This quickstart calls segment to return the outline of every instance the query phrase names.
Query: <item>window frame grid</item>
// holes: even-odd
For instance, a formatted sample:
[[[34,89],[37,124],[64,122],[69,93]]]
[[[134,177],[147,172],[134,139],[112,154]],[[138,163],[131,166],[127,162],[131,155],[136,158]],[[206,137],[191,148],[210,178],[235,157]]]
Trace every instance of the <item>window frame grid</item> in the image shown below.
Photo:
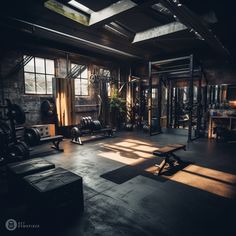
[[[76,89],[75,92],[75,97],[88,97],[90,95],[89,92],[89,81],[88,70],[88,66],[87,64],[83,64],[71,63],[71,68],[72,70],[73,66],[77,65],[82,66],[86,66],[87,72],[87,78],[85,78],[81,77],[81,75],[82,73],[75,78],[74,77],[74,82],[76,82],[76,79],[79,83],[79,93],[81,94],[76,94]],[[87,92],[85,96],[82,92],[83,91],[82,89],[83,85],[82,87],[82,81],[86,81],[87,87]],[[75,86],[76,88],[76,83]]]
[[[40,57],[36,57],[44,60],[44,73],[38,72],[36,72],[36,63],[35,56],[33,56],[34,70],[34,72],[25,71],[25,66],[24,69],[24,94],[27,95],[53,95],[53,89],[51,93],[48,93],[47,88],[47,76],[51,76],[55,77],[55,61],[52,59],[44,58]],[[34,85],[35,93],[32,93],[26,92],[25,76],[26,72],[28,74],[33,74],[34,76]],[[44,75],[45,85],[45,93],[37,93],[37,79],[36,75]],[[48,73],[47,74],[46,64],[46,60],[50,60],[54,62],[54,74]],[[26,56],[25,54],[23,57]]]

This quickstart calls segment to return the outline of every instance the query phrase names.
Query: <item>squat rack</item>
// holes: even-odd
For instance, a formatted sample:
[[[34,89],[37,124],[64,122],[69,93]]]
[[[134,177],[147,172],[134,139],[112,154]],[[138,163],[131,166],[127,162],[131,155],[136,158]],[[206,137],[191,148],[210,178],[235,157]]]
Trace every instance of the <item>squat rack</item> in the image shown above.
[[[173,93],[173,81],[184,79],[187,83],[188,89],[188,105],[187,107],[189,119],[188,122],[188,142],[194,139],[192,136],[193,106],[194,81],[197,77],[198,82],[197,101],[197,126],[196,131],[195,138],[199,137],[199,131],[201,124],[201,112],[202,90],[201,92],[203,74],[201,66],[199,64],[192,54],[188,56],[181,57],[158,61],[149,62],[148,70],[149,74],[149,81],[148,118],[149,129],[150,135],[161,133],[161,128],[160,124],[161,120],[162,102],[163,97],[162,92],[162,86],[164,85],[167,89],[167,128],[172,121],[172,113],[173,107],[172,103]],[[157,125],[156,129],[153,129],[152,117],[154,112],[152,106],[153,102],[152,89],[154,88],[153,83],[154,78],[158,80],[157,86],[158,96],[158,102],[156,114],[157,118]]]

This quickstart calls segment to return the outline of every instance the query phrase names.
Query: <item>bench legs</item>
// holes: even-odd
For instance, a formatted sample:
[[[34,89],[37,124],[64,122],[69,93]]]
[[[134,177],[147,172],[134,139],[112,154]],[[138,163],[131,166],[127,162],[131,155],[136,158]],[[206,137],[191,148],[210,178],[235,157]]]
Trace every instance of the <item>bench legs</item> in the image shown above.
[[[83,145],[82,141],[80,136],[76,138],[73,138],[71,141],[71,142],[76,144]]]
[[[156,173],[154,174],[156,175],[160,175],[166,164],[170,164],[168,165],[173,166],[173,164],[171,160],[170,159],[171,157],[177,161],[179,163],[183,162],[182,161],[179,157],[172,153],[171,154],[167,154],[164,158],[164,160],[162,161],[160,165],[154,165],[158,167],[158,169]]]
[[[181,157],[176,156],[173,152],[171,155],[171,156],[179,163],[183,161],[179,158]]]
[[[165,158],[164,159],[161,163],[162,164],[158,165],[157,164],[154,166],[158,167],[158,169],[155,174],[156,175],[160,175],[165,166],[167,162],[167,157]]]
[[[58,141],[52,141],[53,145],[53,146],[50,147],[58,151],[62,152],[65,150],[59,147],[61,140],[56,140]]]

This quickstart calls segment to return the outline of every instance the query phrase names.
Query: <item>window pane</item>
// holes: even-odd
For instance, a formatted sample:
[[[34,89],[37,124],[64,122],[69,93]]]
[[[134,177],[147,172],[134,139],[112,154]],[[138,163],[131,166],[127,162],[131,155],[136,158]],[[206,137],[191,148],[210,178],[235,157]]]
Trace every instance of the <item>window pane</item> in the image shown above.
[[[88,80],[86,79],[81,79],[81,83],[82,85],[86,85],[87,87],[88,83]]]
[[[47,58],[46,63],[46,74],[53,74],[54,75],[55,74],[54,67],[54,60],[48,60]]]
[[[45,75],[37,74],[36,75],[36,88],[37,94],[46,94],[46,86],[45,79]]]
[[[75,79],[75,95],[78,95],[76,96],[81,95],[80,92],[80,79]]]
[[[88,95],[88,86],[86,85],[81,85],[81,95]]]
[[[26,73],[24,74],[25,76],[25,93],[32,93],[32,94],[36,93],[35,86],[35,75],[32,73]]]
[[[83,71],[82,69],[81,78],[87,78],[88,77],[88,73],[87,66]]]
[[[54,76],[47,75],[46,77],[47,83],[47,94],[52,94],[52,79]]]
[[[40,58],[35,58],[36,73],[45,73],[45,70],[44,59]]]
[[[34,58],[30,60],[24,67],[24,71],[27,72],[34,72]],[[26,58],[26,56],[23,57]]]

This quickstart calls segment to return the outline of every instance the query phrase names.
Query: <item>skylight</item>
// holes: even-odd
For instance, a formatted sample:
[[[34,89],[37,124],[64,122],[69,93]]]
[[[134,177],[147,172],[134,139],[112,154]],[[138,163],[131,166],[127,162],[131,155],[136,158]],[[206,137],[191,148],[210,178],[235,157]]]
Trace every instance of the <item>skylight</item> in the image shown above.
[[[49,0],[44,3],[44,5],[45,7],[61,15],[84,25],[88,26],[89,24],[89,16],[84,12],[78,11],[67,6],[55,0]]]
[[[92,10],[80,3],[75,0],[71,0],[67,3],[74,7],[82,11],[83,12],[84,12],[88,14],[92,14],[94,12]]]

